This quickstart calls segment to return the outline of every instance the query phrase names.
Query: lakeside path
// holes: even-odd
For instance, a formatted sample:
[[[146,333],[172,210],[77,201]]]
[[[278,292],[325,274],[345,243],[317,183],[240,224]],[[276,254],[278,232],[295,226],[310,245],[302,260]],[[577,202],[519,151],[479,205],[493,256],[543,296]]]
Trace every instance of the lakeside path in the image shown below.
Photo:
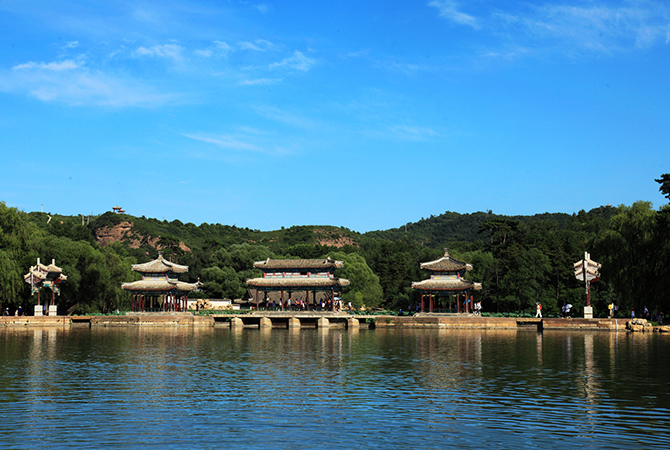
[[[266,312],[261,311],[247,314],[228,314],[194,315],[190,313],[128,313],[124,315],[100,316],[63,316],[47,317],[25,316],[0,316],[0,327],[118,327],[133,326],[156,327],[190,326],[209,327],[298,329],[303,328],[339,328],[343,329],[392,328],[481,329],[513,329],[560,330],[626,331],[629,319],[596,318],[592,319],[576,318],[569,319],[557,318],[518,318],[482,317],[471,314],[438,314],[422,313],[411,316],[353,315],[345,313],[317,312]],[[633,331],[647,331],[670,332],[670,327],[653,327],[649,324],[637,326]]]

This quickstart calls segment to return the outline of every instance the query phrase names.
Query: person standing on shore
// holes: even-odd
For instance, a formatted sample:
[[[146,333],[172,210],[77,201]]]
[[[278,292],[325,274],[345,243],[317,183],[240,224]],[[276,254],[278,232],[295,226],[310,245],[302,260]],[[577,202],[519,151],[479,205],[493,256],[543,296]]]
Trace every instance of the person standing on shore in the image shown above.
[[[536,309],[536,318],[542,318],[542,307],[540,302],[537,302]]]

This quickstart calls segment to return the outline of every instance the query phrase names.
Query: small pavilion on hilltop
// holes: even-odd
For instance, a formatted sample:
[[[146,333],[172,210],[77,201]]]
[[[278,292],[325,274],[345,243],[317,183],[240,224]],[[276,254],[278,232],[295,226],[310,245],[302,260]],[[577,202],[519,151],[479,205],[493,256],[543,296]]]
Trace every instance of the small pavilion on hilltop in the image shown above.
[[[131,269],[142,275],[142,280],[122,284],[123,289],[131,292],[132,296],[131,305],[131,311],[159,310],[166,311],[185,311],[187,307],[187,297],[188,293],[197,289],[201,286],[201,282],[191,283],[182,282],[177,279],[179,275],[188,272],[188,266],[176,264],[165,259],[160,251],[158,258],[146,263],[133,265]]]
[[[263,271],[263,278],[247,279],[248,287],[255,290],[255,302],[257,310],[259,305],[259,292],[263,292],[265,298],[268,292],[280,292],[280,306],[283,310],[285,302],[284,293],[287,292],[290,300],[292,292],[305,292],[307,311],[311,302],[316,305],[316,297],[318,292],[325,293],[335,311],[336,293],[341,297],[342,288],[349,285],[349,280],[334,276],[335,269],[343,267],[343,262],[334,260],[330,258],[322,259],[293,259],[275,260],[268,258],[267,260],[255,262],[254,267]],[[310,291],[313,295],[310,300]]]
[[[464,312],[469,312],[470,308],[469,301],[472,301],[472,291],[482,289],[481,283],[476,283],[463,279],[464,272],[472,270],[472,265],[466,263],[455,259],[449,255],[448,249],[445,249],[445,253],[443,257],[435,261],[425,262],[420,264],[420,268],[430,271],[430,278],[422,281],[412,283],[412,288],[421,292],[421,312],[424,312],[424,295],[429,295],[429,312],[433,311],[433,297],[456,294],[457,298],[457,312],[461,312],[461,306],[460,295],[464,294]]]

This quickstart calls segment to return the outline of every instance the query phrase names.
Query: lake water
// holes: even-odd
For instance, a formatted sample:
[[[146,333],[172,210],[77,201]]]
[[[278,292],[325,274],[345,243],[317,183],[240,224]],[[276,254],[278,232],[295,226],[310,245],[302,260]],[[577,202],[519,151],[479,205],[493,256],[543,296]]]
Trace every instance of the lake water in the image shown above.
[[[579,447],[606,448],[667,448],[670,444],[670,378],[669,373],[670,335],[597,332],[545,332],[505,330],[279,330],[195,328],[0,329],[0,448],[138,447],[175,448],[360,448],[556,448]]]

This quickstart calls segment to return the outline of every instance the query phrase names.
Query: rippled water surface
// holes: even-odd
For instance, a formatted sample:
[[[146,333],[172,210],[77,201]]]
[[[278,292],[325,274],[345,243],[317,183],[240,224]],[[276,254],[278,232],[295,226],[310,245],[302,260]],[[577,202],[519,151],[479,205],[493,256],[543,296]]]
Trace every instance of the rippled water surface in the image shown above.
[[[341,448],[520,448],[525,447],[668,448],[670,439],[669,336],[650,334],[468,330],[244,330],[184,328],[0,329],[0,448],[106,447],[209,448],[217,447],[288,448],[334,447]]]

